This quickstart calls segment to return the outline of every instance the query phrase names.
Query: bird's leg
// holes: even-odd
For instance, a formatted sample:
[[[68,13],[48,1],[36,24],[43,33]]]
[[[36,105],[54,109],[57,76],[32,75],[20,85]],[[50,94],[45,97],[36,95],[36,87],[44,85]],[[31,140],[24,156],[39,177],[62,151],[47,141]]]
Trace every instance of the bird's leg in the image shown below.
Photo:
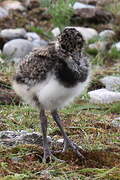
[[[46,117],[44,109],[41,108],[40,115],[41,128],[43,137],[43,146],[44,152],[43,161],[44,163],[48,162],[52,160],[61,162],[65,162],[64,161],[57,158],[52,154],[49,148],[47,138],[47,125],[48,125],[47,121],[47,117]]]
[[[46,160],[50,158],[50,152],[47,140],[47,125],[48,125],[47,121],[47,117],[46,117],[44,109],[41,108],[40,113],[40,115],[41,129],[43,137],[43,143],[44,153],[43,162],[44,162],[48,161]]]
[[[84,157],[80,152],[80,150],[84,151],[73,142],[69,139],[63,128],[61,124],[61,121],[57,112],[57,110],[55,110],[51,112],[53,118],[57,124],[63,136],[64,140],[64,145],[63,152],[67,150],[68,147],[72,148],[72,149],[80,158],[84,159]]]

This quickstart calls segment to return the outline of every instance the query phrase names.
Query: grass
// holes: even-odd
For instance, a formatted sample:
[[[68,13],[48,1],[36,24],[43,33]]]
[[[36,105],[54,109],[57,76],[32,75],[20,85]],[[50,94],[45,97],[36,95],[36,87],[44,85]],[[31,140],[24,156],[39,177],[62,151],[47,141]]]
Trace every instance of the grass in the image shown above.
[[[40,35],[47,39],[48,41],[48,39],[51,40],[53,39],[53,36],[51,32],[49,31],[45,31],[43,28],[32,26],[28,28],[30,29],[29,30],[33,32],[35,32]]]
[[[40,7],[44,7],[47,8],[45,7],[49,8],[51,6],[52,0],[39,0],[40,2]]]
[[[58,1],[57,1],[52,4],[51,5],[49,9],[49,11],[52,16],[52,22],[55,28],[56,27],[60,27],[58,28],[62,29],[66,26],[69,26],[70,25],[70,21],[72,14],[73,16],[74,11],[72,7],[72,6],[75,1],[76,0],[71,0],[63,1],[65,0],[60,0]]]
[[[119,59],[120,57],[120,51],[119,51],[115,48],[110,48],[112,49],[108,52],[108,56],[113,59]]]
[[[56,179],[56,178],[65,180],[68,179],[81,179],[85,180],[90,179],[96,180],[99,179],[103,180],[110,179],[116,180],[120,178],[119,173],[120,168],[119,167],[120,160],[119,157],[120,153],[119,144],[119,137],[120,133],[119,129],[112,126],[111,122],[114,117],[119,116],[119,103],[108,105],[94,105],[90,104],[85,100],[80,101],[79,97],[75,103],[64,109],[60,113],[63,120],[63,123],[69,137],[74,140],[77,144],[82,145],[83,148],[87,150],[86,154],[87,158],[85,163],[80,160],[76,157],[74,153],[70,151],[65,154],[65,157],[61,154],[56,156],[62,159],[66,159],[66,163],[59,163],[53,162],[49,164],[42,164],[39,158],[43,153],[42,149],[35,145],[19,145],[15,147],[7,148],[0,146],[0,158],[1,166],[0,171],[3,179],[10,179],[14,180],[23,179],[45,179],[47,176],[51,179]],[[29,131],[33,130],[39,132],[39,126],[38,128],[39,121],[38,116],[38,112],[30,107],[25,105],[15,106],[0,106],[0,116],[3,122],[8,125],[7,129],[12,130],[18,130],[23,129]],[[49,125],[48,132],[52,137],[53,139],[57,139],[61,138],[59,131],[48,113],[49,121]],[[14,160],[14,158],[18,158],[18,160]],[[10,165],[13,164],[13,166]]]
[[[43,155],[43,148],[36,145],[18,145],[14,147],[8,147],[0,146],[0,173],[1,175],[0,180],[17,180],[32,179],[36,180],[43,179],[61,179],[66,180],[70,179],[95,180],[116,180],[120,179],[120,173],[119,175],[120,167],[120,152],[119,143],[120,130],[118,127],[114,127],[112,123],[113,119],[119,116],[120,102],[107,105],[97,105],[88,103],[89,98],[86,91],[81,98],[76,99],[74,103],[60,111],[60,114],[63,121],[63,125],[69,137],[86,150],[85,154],[86,158],[85,162],[83,162],[71,151],[69,151],[64,154],[54,154],[59,158],[65,160],[65,163],[55,162],[44,164],[41,162],[41,158]],[[40,132],[39,123],[39,113],[34,109],[24,104],[20,104],[19,106],[13,105],[0,105],[1,130],[10,130],[14,131],[21,130],[25,130],[29,132],[33,131]],[[55,140],[62,138],[60,134],[59,130],[55,123],[52,119],[49,113],[47,113],[49,125],[48,128],[48,134]],[[106,74],[110,75],[111,74],[119,75],[120,71],[120,64],[115,64],[102,70],[102,71],[98,69],[95,76],[100,78],[102,76]],[[12,64],[4,63],[0,65],[3,81],[6,82],[6,78],[11,76],[12,72]],[[53,149],[58,149],[62,147],[53,147]],[[100,56],[97,60],[101,61]]]
[[[114,1],[106,5],[105,9],[111,12],[116,15],[120,15],[119,13],[120,11],[120,4],[119,0],[112,0]]]
[[[82,161],[70,150],[64,154],[59,153],[54,154],[59,158],[65,160],[65,163],[56,162],[52,162],[45,164],[41,162],[41,158],[43,155],[43,148],[36,145],[18,145],[14,147],[10,147],[0,146],[0,180],[25,180],[29,179],[38,180],[42,179],[65,180],[111,180],[116,180],[120,179],[120,129],[113,126],[112,122],[115,118],[120,116],[120,104],[119,102],[107,105],[97,105],[89,103],[89,97],[86,92],[82,97],[77,99],[74,103],[60,111],[63,125],[69,137],[73,140],[85,150],[84,154],[87,160]],[[13,130],[11,131],[25,130],[29,132],[33,131],[40,132],[39,124],[38,111],[22,103],[18,106],[14,105],[0,105],[0,120],[1,130]],[[92,52],[92,64],[99,67],[94,73],[95,80],[94,84],[97,84],[100,78],[106,75],[120,75],[119,52],[112,48],[112,51],[105,54],[96,52]],[[61,30],[65,26],[70,25],[70,17],[74,11],[69,6],[70,3],[74,3],[74,0],[63,1],[61,0],[51,4],[51,0],[46,0],[42,2],[42,7],[48,7],[49,11],[52,15],[52,20],[53,26],[58,26]],[[10,83],[10,79],[13,69],[11,64],[5,63],[0,63],[0,81],[5,84],[8,88],[11,88]],[[48,134],[55,140],[62,138],[58,129],[55,123],[52,119],[49,113],[47,113],[49,125],[48,128]],[[51,35],[48,30],[47,34],[42,28],[34,27],[30,27],[31,30],[43,35],[47,39],[52,39]],[[102,40],[96,37],[88,43],[92,43]],[[104,61],[110,59],[107,67]],[[52,147],[53,149],[58,150],[62,147]]]

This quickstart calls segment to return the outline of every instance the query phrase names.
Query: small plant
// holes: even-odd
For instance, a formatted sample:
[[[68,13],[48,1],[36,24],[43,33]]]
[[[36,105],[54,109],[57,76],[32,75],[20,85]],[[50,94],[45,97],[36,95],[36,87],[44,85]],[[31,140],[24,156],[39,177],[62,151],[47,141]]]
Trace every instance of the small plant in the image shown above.
[[[118,113],[119,115],[120,111],[120,102],[112,104],[111,105],[108,111],[112,113],[116,113],[117,114]]]
[[[103,58],[101,53],[98,53],[92,60],[92,64],[102,66],[104,63],[104,58]]]
[[[108,52],[108,56],[113,59],[119,59],[120,57],[120,51],[119,51],[114,47]]]
[[[49,8],[52,2],[52,0],[40,0],[40,6],[43,7],[48,7]]]
[[[98,54],[98,49],[94,48],[90,49],[92,48],[86,48],[86,52],[89,54],[94,56]]]
[[[52,40],[52,33],[49,31],[45,31],[43,28],[32,26],[29,28],[29,30],[37,33],[40,34],[40,35],[45,37],[45,38],[50,40],[51,38]]]
[[[58,1],[54,2],[56,3],[52,3],[49,9],[49,11],[52,16],[52,22],[54,25],[54,27],[60,27],[58,28],[63,29],[63,27],[71,25],[70,24],[70,19],[73,14],[74,10],[73,10],[72,6],[75,1],[76,0],[70,0],[64,1],[66,0],[60,0]]]
[[[114,0],[113,2],[106,5],[105,9],[113,13],[114,14],[119,14],[120,10],[120,4],[119,0]]]

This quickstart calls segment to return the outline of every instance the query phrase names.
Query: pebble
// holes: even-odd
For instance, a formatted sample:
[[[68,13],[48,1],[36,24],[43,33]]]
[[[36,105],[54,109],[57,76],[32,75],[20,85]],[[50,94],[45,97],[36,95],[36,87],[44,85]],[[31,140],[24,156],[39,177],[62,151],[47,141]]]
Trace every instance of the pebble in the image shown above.
[[[113,43],[112,48],[116,48],[117,51],[120,51],[120,42],[118,42],[114,44]]]
[[[1,5],[2,7],[9,11],[10,10],[17,10],[24,11],[25,9],[25,8],[22,4],[21,2],[17,1],[13,0],[15,1],[11,0],[6,0],[2,2]]]
[[[42,136],[40,133],[36,132],[32,132],[30,133],[26,131],[1,131],[0,134],[0,144],[7,146],[14,146],[20,144],[34,144],[41,145],[42,147],[43,143]],[[52,140],[50,136],[47,136],[48,142],[50,145],[52,141]]]
[[[39,133],[34,132],[32,133],[21,134],[17,139],[16,142],[18,144],[34,144],[41,145],[42,147],[43,143],[42,139],[43,139],[41,134]],[[51,143],[52,139],[51,141],[51,137],[48,136],[48,143]]]
[[[1,7],[0,8],[0,19],[2,19],[8,16],[8,14],[9,14],[7,10]]]
[[[27,32],[25,36],[25,38],[26,38],[30,41],[31,41],[33,45],[33,49],[36,48],[38,48],[42,46],[47,46],[48,44],[48,42],[40,37],[37,33],[33,32]]]
[[[33,32],[28,32],[25,34],[25,38],[30,41],[39,40],[41,39],[39,35],[37,33]]]
[[[48,45],[48,42],[42,39],[38,40],[36,40],[32,41],[33,46],[33,50],[35,48],[44,47]]]
[[[120,128],[120,117],[115,118],[112,122],[112,125],[115,127]]]
[[[64,143],[64,139],[60,138],[62,139],[58,139],[57,142],[58,143],[63,144]]]
[[[99,89],[88,92],[88,94],[90,97],[90,101],[91,103],[100,104],[107,104],[120,101],[120,94],[119,92],[115,92],[107,90],[108,89],[102,88],[104,89]]]
[[[24,28],[20,28],[12,29],[8,28],[10,29],[3,29],[0,33],[0,35],[1,37],[9,40],[17,38],[24,38],[25,34],[26,34],[26,30]]]
[[[55,28],[51,31],[54,37],[57,37],[60,33],[60,29],[57,27]]]
[[[105,85],[105,86],[107,90],[113,91],[117,91],[120,92],[120,76],[107,76],[99,80]]]
[[[88,47],[90,48],[88,49],[96,49],[98,51],[105,51],[107,47],[108,43],[109,42],[103,41],[99,41],[91,44],[90,43]]]
[[[19,60],[17,59],[22,58],[26,55],[31,51],[32,51],[33,46],[31,42],[27,40],[23,39],[13,39],[15,40],[11,40],[6,43],[5,44],[3,47],[3,54],[6,55],[6,56],[12,58],[10,59],[15,58],[12,60],[17,60],[15,59]]]
[[[100,31],[99,36],[104,39],[109,39],[114,37],[115,36],[115,32],[111,30],[105,30],[101,32]]]
[[[95,6],[82,3],[78,2],[75,2],[73,6],[73,9],[77,9],[88,8],[95,8]]]

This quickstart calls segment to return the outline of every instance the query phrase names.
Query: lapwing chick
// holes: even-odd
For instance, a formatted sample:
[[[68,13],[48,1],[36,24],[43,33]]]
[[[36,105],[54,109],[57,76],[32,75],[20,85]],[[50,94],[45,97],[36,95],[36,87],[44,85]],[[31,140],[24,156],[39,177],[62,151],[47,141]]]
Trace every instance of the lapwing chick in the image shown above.
[[[44,111],[50,111],[53,118],[59,128],[64,139],[64,146],[63,151],[66,151],[69,146],[81,159],[83,156],[80,152],[81,149],[72,141],[69,138],[66,134],[62,126],[60,118],[57,111],[67,105],[73,101],[75,97],[79,96],[81,94],[88,84],[90,79],[90,66],[88,57],[83,54],[83,49],[84,41],[82,36],[80,32],[79,32],[74,28],[65,28],[64,30],[58,37],[54,44],[49,45],[42,49],[39,48],[34,50],[22,60],[20,62],[16,70],[16,73],[13,78],[13,87],[17,94],[27,103],[35,107],[39,110],[40,114],[41,129],[43,137],[43,146],[44,150],[43,163],[54,157],[51,152],[48,145],[47,138],[47,118]]]

